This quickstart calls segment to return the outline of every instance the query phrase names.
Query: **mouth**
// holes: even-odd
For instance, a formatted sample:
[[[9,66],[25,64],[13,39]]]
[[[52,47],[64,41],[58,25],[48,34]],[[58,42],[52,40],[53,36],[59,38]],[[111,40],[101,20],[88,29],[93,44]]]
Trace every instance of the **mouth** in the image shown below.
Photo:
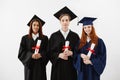
[[[69,26],[66,24],[64,25],[62,26]]]

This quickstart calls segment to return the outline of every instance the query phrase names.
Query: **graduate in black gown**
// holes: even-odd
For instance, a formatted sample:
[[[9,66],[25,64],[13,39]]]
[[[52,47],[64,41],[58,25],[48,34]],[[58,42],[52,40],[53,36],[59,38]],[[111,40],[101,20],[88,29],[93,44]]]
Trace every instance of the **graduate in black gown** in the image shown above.
[[[78,55],[74,56],[75,58],[75,66],[78,72],[78,80],[100,80],[100,76],[104,70],[104,69],[106,65],[106,47],[103,40],[96,35],[95,30],[93,26],[93,21],[97,18],[88,17],[84,17],[83,19],[78,22],[83,24],[82,35],[80,41],[79,41],[77,46],[75,50],[75,53]],[[90,47],[94,44],[95,45],[94,47]],[[88,54],[91,53],[91,55]]]
[[[74,55],[73,51],[75,47],[76,42],[79,40],[79,36],[74,32],[69,29],[69,27],[70,21],[74,19],[75,17],[76,19],[76,15],[69,9],[65,6],[65,7],[61,9],[61,10],[54,14],[55,17],[60,20],[61,28],[61,29],[57,31],[52,34],[49,40],[49,47],[50,55],[49,53],[50,59],[50,60],[52,63],[51,79],[52,80],[77,80],[77,73],[73,65],[73,55]],[[69,46],[65,46],[65,42],[67,41],[69,42]],[[66,50],[67,49],[69,50]]]
[[[42,27],[45,23],[45,22],[35,15],[33,17],[28,24],[29,28],[30,26],[29,30],[29,34],[23,36],[21,40],[19,51],[18,57],[21,62],[23,63],[24,67],[25,80],[47,80],[46,75],[46,65],[48,61],[48,58],[46,57],[47,53],[48,39],[48,37],[44,35],[43,35],[42,31]],[[36,46],[38,40],[42,41],[41,42],[40,44],[39,42],[39,46]],[[40,50],[36,52],[35,51],[35,50]]]

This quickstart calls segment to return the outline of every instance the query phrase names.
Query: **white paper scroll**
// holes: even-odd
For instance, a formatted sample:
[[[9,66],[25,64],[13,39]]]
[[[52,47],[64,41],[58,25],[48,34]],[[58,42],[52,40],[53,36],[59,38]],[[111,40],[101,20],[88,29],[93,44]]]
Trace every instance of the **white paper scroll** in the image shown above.
[[[39,49],[41,44],[41,40],[38,40],[36,46],[34,54],[35,52],[35,54],[39,52]]]
[[[90,48],[92,50],[94,49],[95,45],[96,44],[92,43]],[[92,52],[89,50],[88,54],[86,55],[90,57],[91,57]]]
[[[69,50],[68,49],[67,47],[69,47],[69,43],[71,43],[69,41],[65,41],[65,48],[66,46],[65,51]]]

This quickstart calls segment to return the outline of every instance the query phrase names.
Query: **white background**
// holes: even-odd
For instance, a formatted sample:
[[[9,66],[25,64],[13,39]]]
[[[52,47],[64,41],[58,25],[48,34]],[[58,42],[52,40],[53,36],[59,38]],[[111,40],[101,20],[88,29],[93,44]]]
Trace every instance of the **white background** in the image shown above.
[[[29,28],[27,25],[28,22],[32,17],[35,13],[37,15],[45,21],[46,21],[46,23],[43,28],[43,33],[49,37],[50,37],[50,34],[56,31],[60,28],[60,24],[59,21],[52,15],[55,13],[60,9],[65,6],[68,6],[79,18],[80,19],[84,17],[85,16],[97,17],[98,18],[94,23],[97,35],[103,39],[106,45],[107,49],[107,62],[106,67],[102,75],[101,76],[101,80],[120,80],[120,74],[119,76],[120,66],[120,62],[119,64],[120,58],[120,51],[119,53],[120,45],[120,35],[119,37],[120,31],[120,1],[118,0],[0,0],[0,80],[24,80],[24,68],[20,61],[19,61],[17,57],[18,55],[19,46],[21,39],[22,36],[28,33]],[[80,35],[81,33],[82,25],[77,26],[77,18],[72,21],[69,28],[76,32]],[[47,76],[48,80],[50,80],[51,63],[50,62],[47,66]]]

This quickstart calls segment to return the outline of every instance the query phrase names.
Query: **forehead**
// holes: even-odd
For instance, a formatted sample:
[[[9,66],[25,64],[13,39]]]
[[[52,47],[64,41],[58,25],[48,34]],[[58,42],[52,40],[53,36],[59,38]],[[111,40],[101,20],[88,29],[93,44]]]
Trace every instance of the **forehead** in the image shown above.
[[[37,21],[35,21],[31,24],[34,25],[39,25],[39,22]]]
[[[65,15],[60,18],[62,19],[69,19],[69,16],[67,15]]]
[[[33,24],[38,23],[36,24],[40,23],[37,21],[33,21]]]
[[[85,25],[82,27],[92,27],[92,25]]]

